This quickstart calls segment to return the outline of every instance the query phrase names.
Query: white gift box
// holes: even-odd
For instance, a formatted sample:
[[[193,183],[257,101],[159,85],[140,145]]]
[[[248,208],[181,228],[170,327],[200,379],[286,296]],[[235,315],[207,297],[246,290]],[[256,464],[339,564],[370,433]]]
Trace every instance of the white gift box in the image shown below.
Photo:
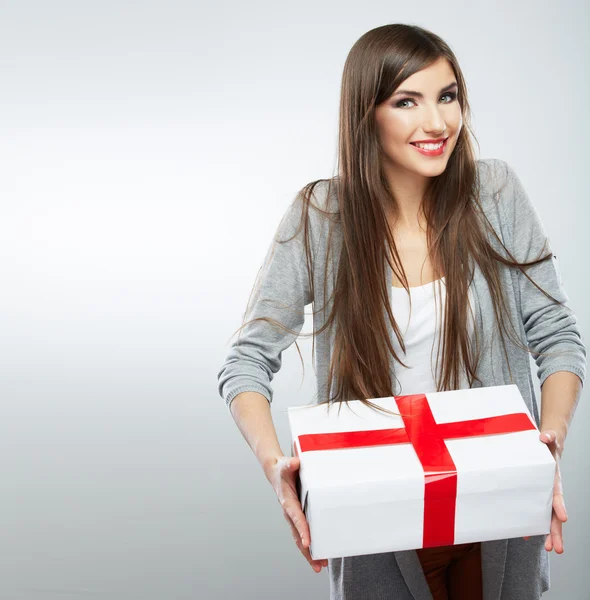
[[[544,534],[550,531],[553,491],[556,463],[548,447],[539,438],[539,432],[516,385],[491,387],[371,399],[374,404],[403,415],[395,416],[368,407],[358,400],[329,407],[325,404],[288,408],[293,453],[300,458],[299,481],[300,501],[310,528],[312,559],[323,559]]]

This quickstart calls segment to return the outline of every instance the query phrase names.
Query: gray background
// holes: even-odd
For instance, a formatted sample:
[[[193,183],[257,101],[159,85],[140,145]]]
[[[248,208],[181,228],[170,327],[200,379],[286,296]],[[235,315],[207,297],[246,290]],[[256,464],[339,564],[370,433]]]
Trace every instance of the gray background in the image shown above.
[[[328,598],[327,573],[315,574],[295,547],[275,495],[217,393],[216,374],[228,352],[231,333],[239,326],[252,284],[278,221],[297,190],[308,181],[334,174],[340,75],[349,48],[366,31],[384,23],[405,22],[426,26],[445,38],[456,52],[468,83],[481,156],[506,159],[516,170],[537,207],[559,257],[563,281],[586,340],[590,340],[588,245],[588,120],[589,14],[588,2],[406,2],[219,2],[216,6],[180,1],[3,1],[0,6],[0,205],[0,370],[0,598],[8,600],[93,598],[118,599]],[[590,582],[587,566],[589,464],[585,434],[590,417],[585,393],[571,428],[562,465],[569,521],[565,526],[565,554],[551,553],[552,589],[545,598],[582,600]],[[315,386],[310,340],[302,340],[305,378],[294,345],[284,355],[284,367],[276,377],[273,411],[283,450],[289,446],[286,406],[306,403]]]

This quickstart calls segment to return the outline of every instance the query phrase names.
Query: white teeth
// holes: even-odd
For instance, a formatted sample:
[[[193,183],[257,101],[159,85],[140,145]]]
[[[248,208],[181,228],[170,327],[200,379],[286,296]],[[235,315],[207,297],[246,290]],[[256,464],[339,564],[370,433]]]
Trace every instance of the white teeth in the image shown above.
[[[437,144],[428,143],[430,144],[415,143],[415,145],[419,147],[424,149],[431,150],[439,149],[444,143],[444,139],[443,141]]]

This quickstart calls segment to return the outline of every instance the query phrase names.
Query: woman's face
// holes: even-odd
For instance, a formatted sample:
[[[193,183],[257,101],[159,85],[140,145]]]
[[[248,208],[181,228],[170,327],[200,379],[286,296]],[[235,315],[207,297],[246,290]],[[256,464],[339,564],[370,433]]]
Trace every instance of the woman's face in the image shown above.
[[[458,90],[453,70],[446,59],[442,58],[431,65],[404,80],[390,98],[376,108],[376,120],[380,142],[384,153],[383,157],[385,173],[396,174],[407,171],[429,177],[437,176],[444,171],[455,145],[462,126],[462,113],[457,97]],[[422,153],[413,143],[425,140],[435,140],[447,138],[441,150],[428,155]],[[403,91],[415,92],[417,94],[401,93]]]

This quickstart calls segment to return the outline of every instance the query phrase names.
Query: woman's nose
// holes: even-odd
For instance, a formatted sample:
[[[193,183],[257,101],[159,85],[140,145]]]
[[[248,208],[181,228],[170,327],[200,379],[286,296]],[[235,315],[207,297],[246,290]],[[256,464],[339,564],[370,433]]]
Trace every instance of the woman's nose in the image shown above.
[[[435,135],[440,134],[446,130],[446,125],[445,121],[443,117],[440,113],[438,108],[433,108],[430,112],[424,123],[423,127],[424,133]]]

